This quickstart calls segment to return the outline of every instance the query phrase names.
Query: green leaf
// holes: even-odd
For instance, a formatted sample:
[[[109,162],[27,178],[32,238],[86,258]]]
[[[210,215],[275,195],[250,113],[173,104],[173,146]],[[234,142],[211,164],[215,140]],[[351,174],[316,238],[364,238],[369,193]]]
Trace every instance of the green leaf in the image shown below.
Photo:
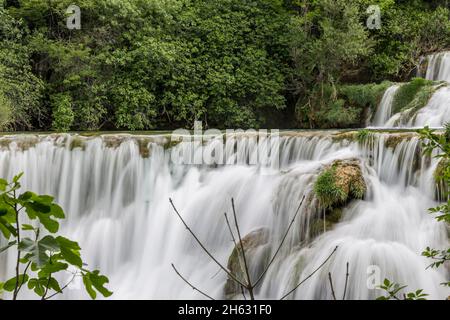
[[[97,294],[93,287],[92,283],[90,279],[89,273],[85,273],[87,274],[83,274],[83,281],[85,288],[87,292],[91,298],[92,299],[96,299]]]
[[[62,257],[70,264],[76,266],[80,268],[82,268],[82,261],[79,252],[69,249],[65,247],[61,247],[60,249]]]
[[[90,279],[92,284],[98,292],[100,292],[104,297],[108,297],[112,295],[113,293],[106,288],[105,284],[109,283],[109,279],[105,276],[100,274],[99,270],[95,270],[95,271],[89,273]]]
[[[32,198],[34,194],[31,192],[28,191],[24,193],[19,196],[18,199],[21,201],[27,201],[31,199]]]
[[[27,224],[22,224],[22,230],[27,231],[34,231],[35,229],[36,228],[31,225]]]
[[[45,278],[49,276],[50,274],[54,274],[61,271],[66,270],[70,266],[66,263],[60,262],[50,262],[52,263],[48,263],[44,266],[43,266],[39,272],[39,277],[43,277]],[[53,256],[52,259],[53,261]]]
[[[6,180],[2,179],[0,179],[0,191],[6,191],[7,185],[8,187],[8,182]]]
[[[30,253],[26,257],[33,263],[35,263],[38,268],[43,266],[48,263],[50,258],[46,251],[55,252],[59,250],[59,245],[56,241],[52,236],[46,236],[38,242],[34,241],[29,238],[25,238],[20,242],[19,246],[19,250]]]
[[[29,289],[34,291],[37,295],[41,297],[44,295],[45,291],[44,285],[42,281],[39,279],[33,278],[31,279],[30,279],[28,283],[28,287]]]
[[[13,225],[4,219],[4,217],[0,217],[0,231],[6,239],[8,239],[12,236],[10,235],[16,236],[17,233],[16,230]]]
[[[83,282],[88,293],[92,299],[96,299],[97,294],[96,290],[100,293],[105,297],[110,297],[113,293],[106,288],[105,284],[109,283],[109,281],[107,277],[103,275],[100,274],[98,270],[96,270],[92,272],[87,272],[83,274]]]
[[[61,236],[57,236],[59,237],[56,237],[56,240],[59,244],[62,249],[63,247],[72,250],[81,250],[81,249],[78,243],[76,242]]]
[[[18,174],[19,175],[14,176],[13,181],[14,184],[18,183],[21,178],[22,177],[24,173],[22,172]]]
[[[11,292],[15,289],[16,285],[16,277],[13,277],[4,283],[3,289],[6,291]],[[18,285],[22,284],[23,283],[25,284],[28,280],[29,279],[28,275],[21,274],[18,278]]]
[[[18,242],[16,241],[12,241],[10,242],[5,246],[0,248],[0,253],[1,253],[5,251],[16,244]]]

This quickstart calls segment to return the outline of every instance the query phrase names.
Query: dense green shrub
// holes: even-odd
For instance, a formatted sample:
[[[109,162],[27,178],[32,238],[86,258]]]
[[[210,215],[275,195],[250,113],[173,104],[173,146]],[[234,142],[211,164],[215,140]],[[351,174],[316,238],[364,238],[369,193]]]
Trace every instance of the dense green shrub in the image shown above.
[[[53,113],[53,118],[52,129],[59,131],[69,131],[73,123],[74,119],[74,113],[72,109],[71,102],[71,97],[67,94],[57,94],[51,97],[51,102]]]
[[[384,81],[384,82],[377,84],[346,85],[341,86],[339,89],[339,93],[352,105],[358,106],[363,108],[365,107],[369,107],[373,109],[377,108],[381,100],[386,89],[392,85],[392,83],[388,81]]]
[[[13,18],[0,6],[0,95],[8,102],[9,108],[3,106],[5,110],[9,109],[11,111],[1,117],[5,117],[10,116],[8,128],[13,129],[31,129],[42,121],[45,115],[41,102],[43,83],[32,71],[30,61],[31,51],[24,38],[25,32],[23,24],[20,21]]]
[[[0,92],[0,131],[7,129],[7,125],[11,122],[11,108],[9,100]]]

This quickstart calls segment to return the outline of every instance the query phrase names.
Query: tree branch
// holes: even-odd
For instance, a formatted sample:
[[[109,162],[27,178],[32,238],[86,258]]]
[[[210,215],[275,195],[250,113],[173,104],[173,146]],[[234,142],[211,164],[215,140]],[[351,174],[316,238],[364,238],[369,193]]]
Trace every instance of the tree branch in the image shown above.
[[[279,253],[283,245],[292,226],[299,212],[303,202],[305,198],[305,196],[303,196],[297,209],[282,239],[275,253],[272,257],[265,269],[255,283],[255,286],[257,286],[263,278]]]
[[[169,200],[174,211],[182,222],[186,228],[200,246],[205,252],[222,270],[227,273],[228,276],[240,285],[246,287],[246,285],[240,281],[226,268],[210,253],[190,228],[182,217],[181,215],[176,208],[171,198],[169,198]]]
[[[78,274],[76,271],[73,275],[73,276],[69,282],[64,285],[61,289],[61,290],[58,291],[54,293],[48,297],[45,298],[45,300],[48,300],[55,296],[59,294],[62,294],[64,289],[65,289],[73,282],[75,278]]]
[[[243,259],[244,263],[247,280],[247,285],[246,287],[249,292],[251,301],[252,300],[254,300],[253,288],[251,281],[249,270],[246,258],[245,251],[243,244],[241,235],[238,222],[235,207],[234,200],[232,197],[232,206],[235,225],[237,232],[238,236]]]
[[[331,289],[333,300],[337,300],[336,297],[333,285],[331,273],[330,271],[328,274],[330,286],[331,286]]]
[[[204,296],[210,299],[211,300],[216,300],[210,296],[197,288],[194,286],[186,279],[181,275],[174,265],[175,264],[171,264],[172,266],[172,267],[179,277],[186,283],[194,290],[198,292]]]
[[[347,289],[348,282],[349,278],[349,262],[347,262],[346,267],[346,278],[345,283],[343,296],[342,300],[345,300]]]
[[[232,238],[232,240],[234,244],[234,248],[236,248],[236,250],[239,250],[237,244],[236,240],[233,233],[230,223],[228,218],[227,213],[224,213],[225,218],[226,222],[227,225]],[[247,299],[245,295],[244,288],[241,284],[240,286],[242,295],[244,300],[248,300]],[[239,260],[239,265],[240,263],[240,258]],[[239,254],[238,257],[239,259]]]
[[[296,290],[305,282],[310,278],[319,270],[323,267],[334,254],[337,251],[338,247],[337,245],[335,248],[323,263],[317,268],[309,275],[303,280],[299,283],[291,290],[283,296],[280,300],[284,300],[285,298],[291,294]]]

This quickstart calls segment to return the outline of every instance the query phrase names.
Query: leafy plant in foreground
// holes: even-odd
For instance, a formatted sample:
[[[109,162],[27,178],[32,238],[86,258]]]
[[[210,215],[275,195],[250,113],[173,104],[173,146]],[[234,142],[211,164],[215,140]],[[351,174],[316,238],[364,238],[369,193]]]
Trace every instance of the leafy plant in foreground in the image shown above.
[[[387,295],[378,297],[377,300],[392,300],[390,299],[397,300],[426,300],[428,294],[424,293],[422,289],[416,290],[415,292],[411,292],[403,294],[401,298],[398,296],[401,290],[408,286],[403,286],[397,283],[392,282],[387,279],[385,279],[383,283],[379,288],[386,291]]]
[[[0,178],[0,233],[9,242],[4,246],[0,248],[0,253],[14,249],[18,252],[15,267],[15,275],[4,283],[0,282],[0,291],[12,292],[12,300],[17,300],[20,292],[25,286],[31,290],[43,300],[47,300],[63,292],[72,281],[78,276],[82,277],[83,282],[87,292],[92,299],[97,298],[97,292],[108,298],[112,293],[105,286],[109,281],[107,277],[100,274],[99,270],[92,271],[88,270],[80,255],[80,247],[77,242],[56,234],[59,228],[58,220],[66,218],[62,208],[53,201],[53,197],[45,195],[38,195],[29,191],[19,194],[21,173],[13,178],[12,183]],[[62,286],[55,276],[64,272],[73,274],[71,280]],[[30,224],[22,223],[25,215],[30,220]]]

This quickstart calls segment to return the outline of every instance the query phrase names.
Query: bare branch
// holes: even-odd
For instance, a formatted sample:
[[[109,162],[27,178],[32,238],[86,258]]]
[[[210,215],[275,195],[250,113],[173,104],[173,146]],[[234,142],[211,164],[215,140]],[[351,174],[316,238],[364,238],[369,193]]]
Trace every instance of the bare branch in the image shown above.
[[[227,214],[228,213],[224,213],[224,214],[226,221],[230,234],[232,238],[233,244],[234,242],[235,247],[237,247],[237,243],[233,233],[232,230]]]
[[[249,270],[246,258],[245,251],[243,244],[241,235],[238,222],[235,207],[234,200],[232,197],[232,206],[234,219],[237,232],[239,240],[240,246],[241,251],[244,263],[245,270],[247,279],[247,286],[245,286],[248,290],[250,295],[250,299],[254,301],[253,287],[251,281]]]
[[[337,300],[336,297],[333,285],[331,273],[330,271],[328,274],[330,286],[331,286],[331,289],[333,300]]]
[[[210,296],[197,288],[194,286],[186,279],[181,275],[174,265],[173,263],[172,265],[173,269],[174,269],[178,276],[194,290],[198,292],[204,296],[210,299],[211,300],[216,300]]]
[[[284,300],[285,298],[291,294],[296,290],[305,282],[310,278],[319,270],[323,267],[334,254],[337,251],[338,247],[337,245],[335,248],[323,263],[317,268],[309,275],[303,280],[299,283],[291,290],[280,299],[280,300]]]
[[[60,290],[45,298],[45,300],[48,300],[55,296],[59,294],[62,294],[64,289],[65,289],[73,282],[75,278],[78,274],[78,272],[73,273],[73,276],[70,281],[65,284],[61,289],[62,290]]]
[[[305,196],[303,196],[297,209],[282,239],[275,253],[272,257],[265,269],[255,283],[255,287],[259,284],[279,253],[283,245],[292,226],[299,212],[303,202],[305,198]]]
[[[245,301],[246,299],[247,301],[246,295],[245,297],[244,287],[242,286],[240,286],[242,295]]]
[[[225,218],[230,234],[232,238],[232,240],[234,244],[234,248],[239,251],[239,249],[237,245],[237,243],[228,218],[227,213],[224,213]],[[244,288],[241,284],[240,286],[242,295],[244,300],[247,300],[245,295]],[[238,254],[239,263],[240,265],[240,261],[239,256]]]
[[[247,287],[246,285],[239,280],[226,268],[213,256],[198,238],[193,231],[192,231],[176,208],[171,198],[169,198],[169,200],[174,211],[180,219],[186,228],[200,246],[211,259],[225,272],[226,272],[229,277],[240,285]]]
[[[347,262],[346,267],[346,278],[345,283],[343,296],[342,300],[345,300],[347,289],[349,277],[349,262]]]

